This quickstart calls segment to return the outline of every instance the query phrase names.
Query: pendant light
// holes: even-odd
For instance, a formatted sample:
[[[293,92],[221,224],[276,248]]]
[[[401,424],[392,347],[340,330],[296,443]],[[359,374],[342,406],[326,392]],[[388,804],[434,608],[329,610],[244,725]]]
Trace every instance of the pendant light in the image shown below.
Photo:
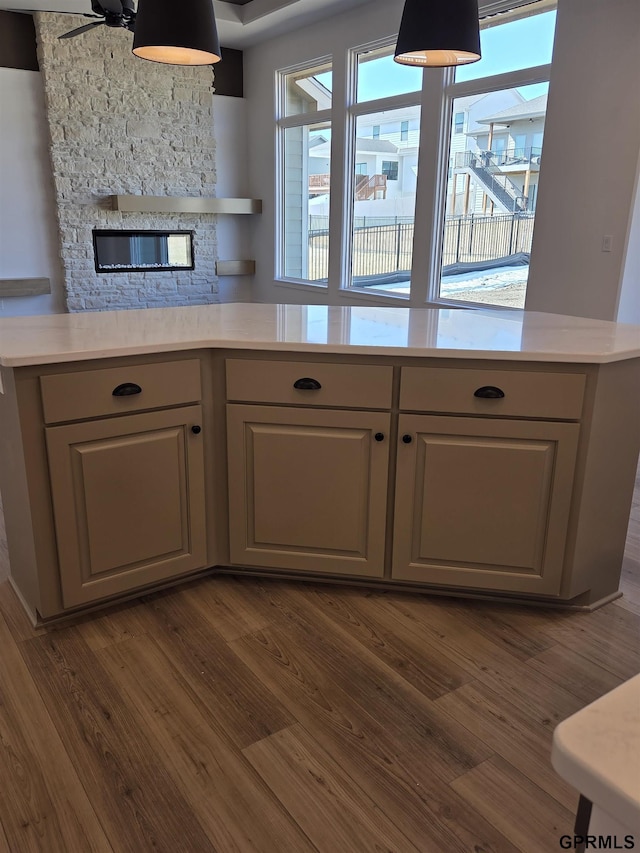
[[[395,61],[404,65],[435,67],[443,67],[467,64],[477,61],[481,58],[479,24],[478,0],[406,0],[396,47]]]
[[[221,51],[217,31],[212,0],[139,0],[134,32],[133,53],[141,58],[160,63],[195,66],[212,64],[221,60]]]

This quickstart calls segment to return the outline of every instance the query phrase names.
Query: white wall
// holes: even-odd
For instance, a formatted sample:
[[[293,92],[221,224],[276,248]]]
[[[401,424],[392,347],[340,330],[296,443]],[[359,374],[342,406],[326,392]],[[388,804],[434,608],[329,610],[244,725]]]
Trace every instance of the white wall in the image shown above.
[[[616,320],[628,227],[634,200],[635,177],[640,147],[640,77],[638,61],[640,54],[640,2],[635,0],[560,0],[548,105],[531,266],[526,309],[612,320]],[[601,252],[603,235],[612,235],[612,252]]]
[[[216,197],[249,197],[248,157],[247,144],[247,104],[245,99],[218,95],[213,95],[213,132],[216,143]],[[243,260],[254,259],[250,246],[251,221],[255,215],[219,215],[217,224],[218,260]],[[220,302],[252,301],[253,277],[243,276],[222,276],[218,281]]]
[[[0,316],[59,313],[65,311],[62,291],[62,270],[57,247],[57,229],[52,174],[47,145],[48,136],[41,77],[38,72],[4,68],[0,68],[0,278],[47,278],[51,280],[52,294],[35,297],[15,297],[0,299]]]
[[[617,320],[621,322],[640,324],[640,158],[639,156],[636,183],[634,212],[631,219],[627,244],[623,280],[621,289]]]

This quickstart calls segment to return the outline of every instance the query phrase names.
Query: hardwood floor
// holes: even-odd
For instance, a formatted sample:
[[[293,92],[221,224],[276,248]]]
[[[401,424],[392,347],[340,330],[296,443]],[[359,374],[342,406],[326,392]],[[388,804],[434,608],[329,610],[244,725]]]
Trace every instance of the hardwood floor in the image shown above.
[[[510,605],[307,584],[222,577],[197,581],[56,629],[33,631],[7,582],[0,584],[0,849],[15,853],[144,853],[151,850],[172,853],[374,853],[454,853],[458,851],[534,853],[559,849],[559,836],[571,833],[577,794],[555,774],[549,760],[554,725],[640,670],[640,479],[630,527],[623,580],[624,598],[592,614],[557,612]]]

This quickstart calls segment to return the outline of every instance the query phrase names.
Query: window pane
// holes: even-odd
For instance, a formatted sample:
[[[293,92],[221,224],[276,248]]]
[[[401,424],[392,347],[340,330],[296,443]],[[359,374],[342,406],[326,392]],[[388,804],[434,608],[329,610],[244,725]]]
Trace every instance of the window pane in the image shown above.
[[[542,154],[542,144],[546,111],[548,83],[460,98],[454,101],[450,148],[450,163],[445,220],[440,294],[442,298],[512,307],[524,307]],[[455,116],[460,113],[464,115],[463,132],[457,134]]]
[[[285,129],[284,134],[284,161],[283,168],[284,190],[284,245],[283,272],[285,277],[326,284],[328,277],[328,244],[331,143],[331,132],[329,123],[323,123]]]
[[[285,116],[290,116],[332,108],[332,73],[330,64],[323,64],[310,69],[284,74]]]
[[[364,102],[380,98],[413,92],[421,91],[423,73],[422,69],[399,65],[393,60],[394,46],[389,46],[384,48],[360,53],[358,57],[357,92],[357,102]]]
[[[416,106],[386,111],[359,117],[357,121],[355,163],[358,167],[354,181],[354,191],[352,265],[352,286],[403,294],[409,293],[412,256],[419,139],[420,107]],[[375,127],[380,128],[378,137],[373,132]],[[361,171],[364,162],[366,171]]]
[[[539,14],[533,14],[500,24],[501,16],[488,19],[481,30],[481,47],[482,59],[478,62],[462,66],[456,67],[456,82],[477,79],[489,76],[551,63],[555,32],[556,14],[555,10]]]

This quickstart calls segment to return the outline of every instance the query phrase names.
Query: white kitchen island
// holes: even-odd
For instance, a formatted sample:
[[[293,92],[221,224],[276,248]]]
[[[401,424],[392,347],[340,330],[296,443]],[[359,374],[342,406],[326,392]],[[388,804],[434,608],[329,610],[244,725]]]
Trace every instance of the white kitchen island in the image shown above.
[[[225,304],[221,305],[17,318],[0,321],[0,364],[2,368],[0,481],[5,507],[12,582],[34,621],[54,619],[203,572],[223,571],[315,579],[591,608],[616,598],[640,441],[640,327],[520,311]]]

